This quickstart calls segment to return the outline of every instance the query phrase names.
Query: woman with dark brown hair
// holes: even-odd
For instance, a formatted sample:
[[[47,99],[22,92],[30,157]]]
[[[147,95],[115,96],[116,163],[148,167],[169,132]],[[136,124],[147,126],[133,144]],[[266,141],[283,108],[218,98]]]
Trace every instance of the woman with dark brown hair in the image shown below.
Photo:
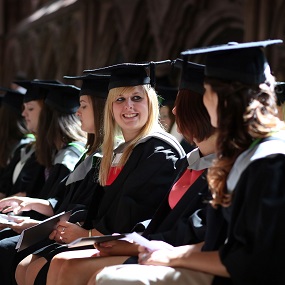
[[[17,85],[26,90],[23,96],[22,115],[25,120],[27,128],[30,134],[29,136],[34,137],[34,138],[31,142],[27,144],[14,154],[3,176],[0,181],[0,188],[2,193],[7,197],[14,195],[15,196],[27,196],[31,197],[36,196],[40,189],[42,188],[45,181],[44,174],[44,166],[39,163],[36,157],[36,141],[38,129],[38,124],[41,112],[44,105],[44,100],[47,93],[46,89],[35,86],[34,82],[50,82],[36,79],[31,81],[26,80],[22,81],[17,81]]]

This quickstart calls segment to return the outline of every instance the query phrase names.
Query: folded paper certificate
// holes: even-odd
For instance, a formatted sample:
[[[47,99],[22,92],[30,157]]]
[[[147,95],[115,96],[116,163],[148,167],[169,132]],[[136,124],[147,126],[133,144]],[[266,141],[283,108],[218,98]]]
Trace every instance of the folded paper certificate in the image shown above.
[[[36,225],[26,229],[22,231],[18,242],[16,246],[16,250],[20,251],[43,240],[47,238],[56,227],[57,223],[61,220],[68,221],[69,218],[71,214],[70,210],[69,212],[63,212],[59,214],[53,216],[43,221]]]
[[[159,244],[152,242],[139,234],[135,232],[127,234],[126,233],[126,238],[129,240],[131,240],[136,243],[147,248],[151,251],[153,251],[161,249],[165,249],[168,248],[164,245],[160,243]]]
[[[124,234],[121,234],[117,235],[113,235],[95,236],[79,238],[68,244],[66,245],[71,248],[74,247],[78,247],[92,245],[95,243],[100,243],[115,240],[122,239],[126,237],[126,235]]]
[[[94,243],[98,243],[110,241],[115,240],[125,240],[136,243],[147,248],[152,251],[160,249],[165,249],[166,247],[162,244],[158,244],[154,243],[147,239],[141,236],[142,235],[136,232],[132,233],[120,234],[116,235],[112,235],[96,236],[80,238],[75,240],[67,245],[69,247],[78,247],[82,246],[93,245]]]

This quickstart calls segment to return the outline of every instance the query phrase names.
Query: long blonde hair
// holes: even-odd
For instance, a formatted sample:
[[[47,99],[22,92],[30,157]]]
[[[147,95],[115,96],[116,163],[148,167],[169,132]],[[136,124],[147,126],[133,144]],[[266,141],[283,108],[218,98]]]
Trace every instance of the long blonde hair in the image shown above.
[[[100,165],[99,176],[99,181],[101,185],[105,186],[111,166],[113,157],[113,151],[115,144],[115,136],[123,135],[121,129],[116,122],[113,115],[113,103],[121,93],[130,92],[136,87],[118,87],[110,90],[107,99],[104,112],[104,138],[102,147],[103,157]],[[138,134],[133,140],[129,141],[127,146],[119,162],[119,166],[123,166],[128,159],[137,141],[149,134],[158,125],[159,113],[159,105],[157,96],[154,89],[148,85],[142,85],[144,91],[147,96],[148,100],[148,107],[149,113],[147,122]]]

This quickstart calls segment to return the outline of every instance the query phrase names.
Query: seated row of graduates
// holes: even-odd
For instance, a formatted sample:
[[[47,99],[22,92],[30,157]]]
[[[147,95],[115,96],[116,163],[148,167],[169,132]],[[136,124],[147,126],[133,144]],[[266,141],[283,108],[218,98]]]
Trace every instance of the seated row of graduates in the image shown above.
[[[85,149],[86,139],[86,133],[80,129],[80,121],[74,112],[79,105],[78,98],[79,87],[63,85],[57,89],[57,93],[53,93],[49,86],[44,87],[40,85],[32,88],[30,81],[17,82],[26,87],[28,91],[26,92],[3,88],[0,89],[5,92],[1,99],[0,115],[1,119],[0,129],[2,141],[0,149],[1,154],[0,181],[0,196],[2,198],[14,195],[20,196],[39,197],[45,198],[49,190],[54,184],[58,184],[61,180],[73,170],[75,165]],[[64,106],[64,102],[69,97],[71,101],[70,106]],[[39,194],[41,188],[45,185],[46,190]],[[59,81],[47,81],[55,84]],[[59,96],[59,92],[63,92],[62,96]],[[42,82],[37,79],[36,83]],[[38,124],[42,127],[37,128]]]
[[[80,106],[77,112],[82,124],[82,129],[88,133],[88,151],[67,178],[50,188],[51,192],[43,199],[31,199],[27,197],[13,197],[0,200],[0,206],[4,213],[12,210],[16,213],[24,211],[36,211],[46,216],[72,209],[72,215],[68,222],[62,221],[46,241],[18,253],[14,249],[19,238],[17,234],[28,224],[38,222],[24,219],[20,224],[1,231],[0,252],[2,257],[1,268],[6,284],[14,284],[14,269],[11,277],[9,268],[16,269],[16,284],[87,284],[93,272],[107,265],[126,263],[137,263],[129,256],[138,256],[138,245],[124,242],[115,247],[113,254],[119,256],[106,258],[100,257],[91,258],[92,267],[88,266],[79,267],[80,270],[75,270],[80,263],[80,259],[67,262],[69,258],[90,257],[97,252],[94,248],[73,252],[60,244],[72,241],[79,237],[135,231],[142,231],[140,221],[152,219],[142,233],[149,239],[162,240],[174,246],[196,244],[205,241],[203,251],[217,250],[227,238],[227,223],[222,214],[221,208],[213,208],[208,202],[211,198],[205,176],[215,156],[217,132],[211,124],[209,113],[203,103],[204,85],[204,66],[188,62],[183,64],[177,59],[176,64],[182,68],[181,80],[174,110],[177,126],[188,142],[197,144],[197,148],[186,155],[177,140],[159,126],[159,106],[157,96],[151,85],[152,81],[145,71],[147,64],[121,64],[103,69],[110,72],[110,76],[97,75],[102,69],[94,70],[92,74],[75,78],[83,81],[80,93]],[[30,82],[27,90],[49,86],[52,91],[45,96],[45,104],[49,103],[49,98],[56,94],[56,101],[64,96],[62,90],[57,93],[56,89],[64,89],[63,85],[43,82]],[[67,106],[74,111],[70,93],[61,106]],[[230,278],[215,278],[221,282],[231,283]],[[120,135],[123,139],[116,148],[117,140]],[[103,252],[108,253],[108,249],[98,246]],[[209,227],[209,216],[214,229]],[[75,144],[65,142],[64,147]],[[67,269],[69,274],[62,273]],[[57,104],[50,103],[53,108]]]
[[[14,268],[23,257],[46,245],[71,241],[78,237],[92,235],[110,234],[114,232],[129,232],[139,222],[151,218],[159,204],[167,192],[176,174],[185,158],[185,152],[176,139],[161,128],[159,121],[159,106],[157,94],[151,86],[144,65],[135,65],[127,68],[123,65],[118,68],[119,73],[123,70],[122,80],[112,82],[112,76],[96,75],[89,74],[78,78],[83,83],[79,93],[76,87],[53,82],[35,80],[17,83],[27,89],[26,95],[16,94],[24,99],[24,109],[23,114],[27,119],[27,126],[32,125],[32,112],[36,109],[39,119],[34,148],[36,157],[42,148],[50,144],[54,151],[49,153],[54,159],[49,167],[43,167],[46,180],[41,189],[40,183],[32,181],[24,190],[15,192],[25,192],[27,197],[15,196],[3,199],[0,206],[3,212],[13,211],[32,218],[19,220],[17,225],[12,225],[0,232],[1,271],[5,285],[15,282],[8,268]],[[15,248],[22,230],[35,224],[44,218],[67,210],[72,210],[70,221],[75,228],[69,238],[67,230],[64,236],[57,232],[54,237],[16,254]],[[78,121],[74,113],[80,118],[82,130],[88,133],[87,143],[88,149],[81,157],[74,170],[68,175],[76,163],[85,137],[77,135]],[[34,173],[27,162],[21,172]],[[121,91],[128,96],[129,106],[124,107],[124,95],[120,95]],[[121,86],[125,76],[133,83]],[[122,136],[125,143],[120,143],[113,155],[113,150]],[[113,107],[117,105],[117,117],[113,117]],[[105,124],[110,128],[103,130],[104,110],[105,108]],[[31,187],[34,187],[35,195],[29,195]],[[71,140],[67,133],[68,129],[73,136]],[[104,156],[101,158],[101,143]],[[59,119],[53,119],[55,113]],[[56,130],[60,135],[52,134]],[[80,108],[78,97],[78,92],[80,96]],[[46,109],[48,115],[43,115]],[[139,104],[143,107],[134,107]],[[54,141],[50,142],[51,137]]]

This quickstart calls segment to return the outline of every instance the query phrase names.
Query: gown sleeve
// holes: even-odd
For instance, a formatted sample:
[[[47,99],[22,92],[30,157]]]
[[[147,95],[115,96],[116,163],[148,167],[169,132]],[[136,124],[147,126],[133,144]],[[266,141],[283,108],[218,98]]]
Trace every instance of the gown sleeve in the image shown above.
[[[227,242],[220,249],[221,262],[225,265],[232,279],[234,284],[240,284],[244,285],[255,284],[285,284],[285,273],[284,269],[285,253],[285,168],[285,156],[280,154],[273,157],[262,158],[251,163],[243,173],[237,185],[234,193],[231,218],[229,226],[229,233]]]

